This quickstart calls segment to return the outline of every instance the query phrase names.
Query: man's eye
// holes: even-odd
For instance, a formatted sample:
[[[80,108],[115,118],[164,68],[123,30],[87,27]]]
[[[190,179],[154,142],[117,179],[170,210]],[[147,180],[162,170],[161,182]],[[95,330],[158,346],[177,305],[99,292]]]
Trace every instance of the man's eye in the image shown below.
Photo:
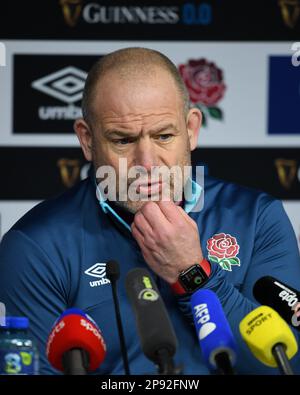
[[[166,141],[170,139],[173,135],[171,134],[163,134],[158,136],[158,140],[162,141]]]
[[[128,144],[132,142],[132,140],[128,138],[123,138],[121,139],[113,140],[113,143],[119,145],[124,145]]]

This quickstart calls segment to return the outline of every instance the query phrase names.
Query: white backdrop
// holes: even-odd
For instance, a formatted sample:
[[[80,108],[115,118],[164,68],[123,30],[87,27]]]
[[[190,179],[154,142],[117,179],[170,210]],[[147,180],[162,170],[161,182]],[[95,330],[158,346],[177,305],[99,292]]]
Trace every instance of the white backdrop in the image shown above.
[[[168,56],[177,65],[186,63],[191,59],[205,58],[209,61],[214,63],[223,71],[226,90],[224,97],[218,104],[224,114],[224,121],[218,121],[210,118],[206,128],[202,128],[199,139],[199,146],[208,147],[275,147],[279,149],[283,147],[300,147],[300,135],[268,135],[267,130],[268,98],[268,78],[269,56],[279,55],[292,56],[291,42],[250,42],[146,42],[88,41],[22,41],[9,40],[3,41],[6,47],[7,67],[0,67],[0,146],[21,146],[74,147],[79,146],[77,139],[73,134],[35,134],[14,135],[12,130],[13,80],[13,54],[44,54],[101,55],[116,49],[131,46],[144,46],[159,50]],[[38,202],[34,201],[0,201],[0,237],[7,231],[16,220]],[[294,227],[298,240],[300,231],[300,201],[285,201],[284,205]]]

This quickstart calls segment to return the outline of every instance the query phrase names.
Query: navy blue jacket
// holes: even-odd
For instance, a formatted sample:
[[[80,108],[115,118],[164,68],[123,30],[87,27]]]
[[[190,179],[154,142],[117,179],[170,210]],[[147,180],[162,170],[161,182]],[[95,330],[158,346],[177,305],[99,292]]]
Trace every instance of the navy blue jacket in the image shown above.
[[[4,236],[0,246],[0,301],[5,303],[8,315],[29,316],[31,327],[31,334],[38,342],[41,354],[41,374],[59,373],[50,367],[45,354],[45,342],[55,320],[67,308],[76,307],[85,311],[96,321],[102,332],[107,346],[107,357],[96,373],[105,374],[124,374],[110,285],[105,279],[105,274],[95,277],[95,272],[109,260],[114,259],[120,263],[121,273],[118,290],[131,371],[134,375],[155,372],[155,367],[141,352],[132,310],[125,292],[125,278],[128,271],[136,267],[148,267],[136,242],[129,231],[108,212],[103,211],[97,199],[93,180],[88,178],[60,196],[41,203],[29,212]],[[253,357],[240,336],[238,326],[243,317],[258,305],[253,298],[252,289],[256,280],[265,275],[271,275],[300,290],[300,259],[296,240],[293,230],[280,202],[263,193],[206,177],[204,207],[200,212],[192,212],[188,214],[197,222],[204,256],[209,257],[212,264],[212,275],[204,287],[215,291],[220,300],[239,345],[239,354],[237,368],[238,373],[259,374],[278,374],[278,369],[265,367]],[[210,374],[203,362],[195,330],[191,323],[188,297],[175,297],[168,284],[154,275],[177,334],[179,343],[175,363],[184,365],[184,374]],[[220,239],[230,241],[231,247],[224,259]],[[292,360],[295,371],[300,374],[300,359],[298,355]]]

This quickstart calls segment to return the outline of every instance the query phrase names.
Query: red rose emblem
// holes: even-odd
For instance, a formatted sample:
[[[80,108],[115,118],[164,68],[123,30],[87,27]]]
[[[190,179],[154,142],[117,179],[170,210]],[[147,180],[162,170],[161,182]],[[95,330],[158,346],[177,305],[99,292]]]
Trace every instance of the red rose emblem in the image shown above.
[[[210,260],[214,262],[219,263],[221,267],[225,270],[232,271],[231,266],[234,265],[240,266],[240,260],[236,256],[239,252],[239,246],[235,237],[234,237],[229,234],[221,233],[213,236],[207,242],[207,249],[209,254],[208,256]]]
[[[239,250],[239,246],[237,243],[236,238],[233,237],[228,234],[222,233],[213,236],[213,237],[208,240],[207,244],[207,248],[211,256],[215,256],[219,258],[229,258],[234,257],[238,254]]]
[[[213,63],[208,62],[207,60],[202,58],[198,60],[191,60],[186,64],[179,65],[179,71],[189,91],[190,99],[193,103],[199,103],[208,106],[213,106],[223,97],[226,87],[223,81],[223,72]]]

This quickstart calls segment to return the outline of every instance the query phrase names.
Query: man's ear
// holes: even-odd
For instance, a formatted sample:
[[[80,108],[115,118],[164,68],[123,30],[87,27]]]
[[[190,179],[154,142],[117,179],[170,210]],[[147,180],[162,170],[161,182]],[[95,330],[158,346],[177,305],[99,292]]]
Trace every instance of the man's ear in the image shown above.
[[[77,119],[74,123],[74,129],[76,133],[80,143],[83,152],[86,160],[88,161],[92,161],[92,132],[89,127],[88,125],[83,118],[79,118],[81,119]]]
[[[201,111],[197,108],[193,108],[191,109],[190,109],[188,114],[187,117],[187,128],[190,144],[191,151],[193,151],[197,146],[198,140],[199,130],[202,124],[202,115]]]

